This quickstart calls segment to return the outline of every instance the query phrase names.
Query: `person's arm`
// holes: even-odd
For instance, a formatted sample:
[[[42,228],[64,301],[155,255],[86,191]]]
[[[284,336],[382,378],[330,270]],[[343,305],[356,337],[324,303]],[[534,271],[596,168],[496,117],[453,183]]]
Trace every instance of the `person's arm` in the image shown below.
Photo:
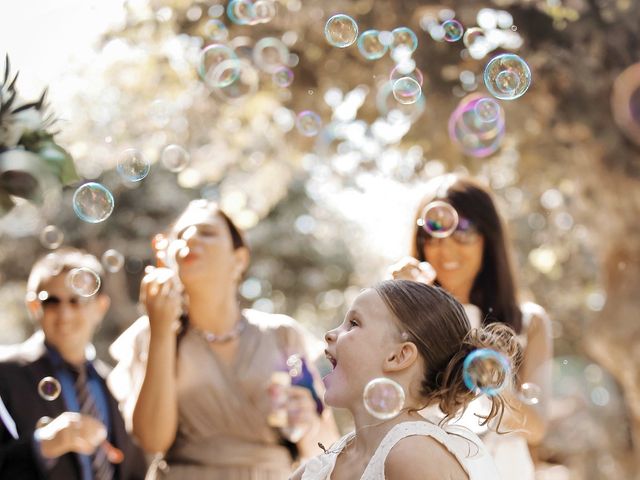
[[[527,333],[527,344],[518,377],[518,390],[525,383],[533,384],[540,389],[538,403],[528,402],[523,402],[516,393],[507,394],[506,399],[513,407],[512,411],[505,410],[505,415],[501,424],[500,431],[507,430],[522,430],[529,444],[538,444],[543,438],[546,432],[548,422],[551,391],[551,364],[553,352],[551,329],[551,321],[541,308],[539,313],[533,315]]]
[[[176,336],[174,325],[179,316],[181,304],[180,295],[174,273],[164,267],[150,270],[142,281],[141,294],[147,310],[150,326],[150,340],[145,375],[134,409],[132,421],[133,431],[143,449],[150,453],[166,452],[175,440],[178,424],[177,388],[175,375],[176,363]]]

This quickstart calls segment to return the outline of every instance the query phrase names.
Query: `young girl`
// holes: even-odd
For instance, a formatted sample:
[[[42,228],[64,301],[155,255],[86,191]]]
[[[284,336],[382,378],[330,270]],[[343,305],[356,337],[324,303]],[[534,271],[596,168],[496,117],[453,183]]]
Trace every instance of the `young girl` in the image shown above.
[[[538,391],[532,401],[524,401],[516,395],[508,394],[507,402],[513,407],[505,416],[502,429],[511,433],[500,435],[478,424],[475,414],[482,414],[490,408],[484,397],[473,403],[461,418],[454,421],[468,426],[481,437],[497,466],[501,479],[534,480],[535,472],[528,445],[537,445],[545,435],[550,401],[552,344],[550,320],[542,307],[530,302],[518,303],[518,291],[511,264],[507,233],[490,191],[473,179],[454,175],[443,175],[430,181],[419,204],[414,218],[411,251],[412,258],[398,263],[393,269],[393,277],[436,284],[451,293],[464,307],[473,328],[494,323],[509,325],[518,335],[518,339],[523,349],[523,363],[517,373],[518,391],[525,384]],[[431,235],[419,223],[427,206],[435,200],[446,202],[456,210],[459,218],[456,230],[447,238],[437,238]],[[422,413],[433,419],[440,415],[436,408]]]
[[[463,427],[440,425],[428,422],[417,412],[428,405],[437,404],[444,413],[453,416],[477,395],[466,387],[463,378],[463,363],[468,354],[480,348],[491,348],[502,353],[513,362],[518,362],[519,347],[509,326],[497,325],[472,331],[463,307],[455,298],[442,289],[411,281],[399,280],[383,282],[362,292],[356,299],[341,325],[326,334],[327,347],[326,354],[334,369],[324,378],[326,385],[325,402],[334,407],[348,408],[354,417],[356,431],[345,436],[324,453],[306,463],[293,475],[292,480],[444,480],[494,480],[499,477],[478,436]],[[363,401],[363,392],[369,381],[381,377],[391,379],[401,386],[405,395],[404,406],[398,415],[388,420],[380,420],[369,413]],[[504,406],[500,395],[492,398],[493,407],[486,420],[501,416]]]

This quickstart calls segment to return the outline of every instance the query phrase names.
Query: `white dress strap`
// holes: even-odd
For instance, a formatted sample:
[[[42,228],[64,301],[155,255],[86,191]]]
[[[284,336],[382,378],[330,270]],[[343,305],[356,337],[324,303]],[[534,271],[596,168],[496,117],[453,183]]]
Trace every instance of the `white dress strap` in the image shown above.
[[[326,452],[311,459],[305,464],[305,469],[301,478],[301,480],[329,480],[332,473],[335,467],[336,461],[338,456],[345,447],[346,444],[354,437],[355,433],[353,432],[345,435],[331,446]]]
[[[452,427],[445,430],[438,426],[425,421],[417,421],[413,422],[404,422],[393,427],[383,439],[363,473],[361,480],[385,480],[385,462],[388,455],[395,445],[401,440],[407,437],[416,435],[432,437],[448,450],[458,461],[470,480],[496,480],[498,476],[492,461],[479,438],[471,432],[461,427]]]

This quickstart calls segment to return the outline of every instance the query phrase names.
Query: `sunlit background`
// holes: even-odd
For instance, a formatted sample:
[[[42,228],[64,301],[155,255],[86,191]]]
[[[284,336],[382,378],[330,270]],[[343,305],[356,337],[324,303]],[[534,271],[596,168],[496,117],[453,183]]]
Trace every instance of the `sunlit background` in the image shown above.
[[[346,305],[361,288],[383,277],[387,266],[408,253],[414,210],[426,181],[447,171],[473,174],[494,188],[510,230],[522,295],[543,305],[552,317],[555,348],[553,422],[545,442],[534,453],[540,464],[539,479],[635,479],[640,440],[639,254],[640,172],[640,69],[639,6],[625,0],[492,0],[463,2],[266,0],[265,21],[249,26],[230,20],[226,2],[169,0],[13,0],[2,4],[0,18],[0,53],[8,52],[21,99],[33,101],[48,87],[49,110],[58,118],[56,141],[72,155],[79,177],[101,183],[113,192],[116,207],[108,220],[93,224],[79,220],[70,200],[81,180],[56,191],[44,205],[12,197],[17,205],[0,217],[0,342],[9,343],[25,339],[34,329],[23,306],[26,278],[33,259],[47,251],[40,238],[45,225],[56,225],[64,235],[64,244],[84,247],[98,256],[113,248],[125,256],[124,268],[104,278],[113,306],[96,342],[105,359],[107,345],[137,317],[137,290],[144,266],[154,262],[150,242],[193,197],[215,198],[248,233],[253,256],[251,269],[240,290],[245,304],[261,310],[290,314],[319,335],[338,321]],[[451,121],[476,99],[490,96],[483,80],[484,66],[498,53],[516,53],[531,67],[532,85],[519,99],[497,101],[499,120],[475,136]],[[416,33],[416,52],[391,52],[374,42],[361,51],[357,43],[342,49],[328,42],[323,27],[335,13],[346,13],[356,21],[360,32],[375,29],[385,33],[404,26]],[[232,86],[224,86],[215,59],[202,61],[202,49],[213,44],[226,45],[240,60],[229,65],[239,80]],[[150,163],[150,173],[140,182],[125,181],[116,167],[125,150],[134,148]],[[389,74],[397,66],[424,77],[418,90],[395,91]],[[441,24],[455,17],[470,35],[451,42]],[[178,145],[188,161],[172,170],[163,152],[168,145]]]

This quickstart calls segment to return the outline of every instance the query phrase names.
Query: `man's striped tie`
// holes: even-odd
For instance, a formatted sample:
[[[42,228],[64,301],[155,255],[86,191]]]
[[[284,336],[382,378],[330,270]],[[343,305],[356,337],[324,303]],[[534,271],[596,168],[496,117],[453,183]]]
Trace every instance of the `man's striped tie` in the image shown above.
[[[75,384],[76,391],[81,413],[95,418],[101,420],[99,412],[89,388],[87,381],[87,370],[84,364],[80,369],[76,370],[77,376]],[[113,480],[114,476],[114,466],[109,462],[105,450],[100,445],[91,457],[91,466],[94,480]]]

